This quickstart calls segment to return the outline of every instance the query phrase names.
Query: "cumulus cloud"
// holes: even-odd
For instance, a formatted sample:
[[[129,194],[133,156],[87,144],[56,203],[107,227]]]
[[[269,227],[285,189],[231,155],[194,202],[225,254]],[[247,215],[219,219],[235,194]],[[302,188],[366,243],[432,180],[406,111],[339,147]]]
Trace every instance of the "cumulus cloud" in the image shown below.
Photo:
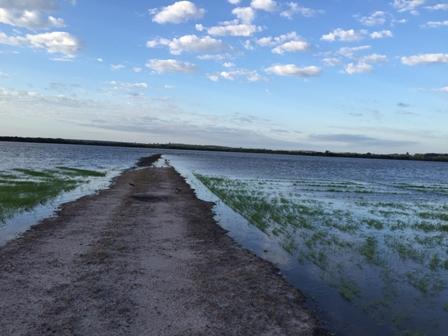
[[[425,28],[435,28],[448,27],[448,20],[443,20],[445,21],[429,21],[425,24],[422,26]]]
[[[276,64],[278,65],[273,65],[265,69],[267,73],[276,75],[281,76],[287,76],[308,77],[316,76],[321,73],[321,69],[319,67],[315,66],[300,67],[294,64]]]
[[[307,42],[300,36],[295,32],[291,32],[289,33],[274,37],[270,36],[261,38],[256,41],[257,44],[264,47],[273,47],[272,52],[276,54],[283,54],[287,52],[299,52],[307,50],[310,46],[308,42]]]
[[[18,9],[39,10],[52,10],[56,8],[56,1],[54,0],[0,0],[0,7],[2,8],[13,9]]]
[[[326,66],[333,67],[338,65],[341,64],[341,60],[335,57],[327,57],[322,59],[322,63]]]
[[[344,42],[351,42],[358,41],[364,38],[368,31],[364,30],[356,30],[352,29],[344,30],[340,28],[338,28],[328,34],[322,35],[321,40],[329,42],[341,41]]]
[[[122,64],[111,64],[111,69],[115,71],[118,70],[124,69],[126,66]]]
[[[296,15],[301,15],[305,17],[313,17],[322,11],[320,11],[302,6],[295,2],[290,2],[286,4],[287,8],[280,13],[280,15],[286,18],[291,19]]]
[[[29,29],[40,29],[58,27],[62,27],[65,25],[63,19],[45,15],[41,12],[37,10],[22,10],[3,8],[0,7],[0,23],[1,23],[17,27],[21,27]]]
[[[203,54],[196,57],[201,60],[212,61],[221,62],[230,59],[231,59],[234,57],[230,54],[226,53],[222,54]]]
[[[438,3],[440,4],[431,5],[433,6],[428,6],[426,7],[427,9],[436,11],[441,10],[448,10],[448,3]]]
[[[229,3],[233,5],[237,5],[242,1],[240,0],[228,0]]]
[[[196,28],[198,31],[207,30],[208,34],[215,36],[241,36],[245,37],[252,36],[253,34],[262,30],[261,27],[251,24],[246,23],[242,23],[238,20],[228,21],[222,22],[218,25],[207,28],[201,25],[197,25]]]
[[[2,32],[0,32],[0,44],[15,45],[19,46],[20,45],[28,46],[37,49],[45,49],[49,53],[56,53],[61,54],[67,57],[73,57],[80,51],[80,43],[78,39],[72,35],[66,32],[52,32],[37,34],[27,34],[23,36],[9,36]]]
[[[242,78],[250,82],[254,82],[259,81],[263,79],[263,77],[256,72],[256,71],[244,69],[235,69],[231,70],[223,71],[206,75],[211,81],[215,81],[216,82],[222,79],[227,80],[233,81],[237,79]]]
[[[216,53],[220,52],[225,49],[225,45],[221,40],[212,38],[211,36],[199,37],[193,34],[194,35],[186,35],[179,38],[169,39],[161,38],[147,41],[146,46],[149,48],[153,48],[159,46],[167,46],[169,49],[171,54],[175,55],[179,55],[185,52],[200,53]]]
[[[337,54],[347,58],[352,58],[355,54],[356,53],[367,50],[371,49],[371,46],[369,45],[360,45],[362,46],[352,47],[343,47],[341,48],[336,52]]]
[[[167,6],[160,9],[152,10],[150,12],[153,16],[153,21],[160,24],[172,23],[177,24],[189,21],[190,20],[199,19],[204,16],[205,10],[201,8],[199,8],[193,3],[189,1],[179,1]]]
[[[425,4],[426,0],[394,0],[392,4],[398,12],[410,12],[413,14],[418,14],[417,9],[421,6]]]
[[[448,63],[448,54],[440,53],[428,53],[426,54],[422,54],[402,57],[401,62],[406,65],[411,66],[422,64],[429,64]]]
[[[144,65],[155,72],[160,74],[163,73],[177,72],[178,73],[189,73],[193,72],[196,68],[195,64],[180,61],[172,59],[151,59]]]
[[[360,23],[366,26],[370,26],[383,25],[385,24],[389,16],[389,14],[383,11],[376,11],[371,14],[371,15],[360,17],[358,19]]]
[[[370,36],[373,39],[378,39],[391,38],[393,37],[393,33],[389,30],[384,30],[380,31],[376,31],[371,33]]]
[[[373,70],[373,63],[379,63],[386,62],[387,60],[387,56],[379,54],[369,54],[371,55],[364,56],[359,58],[356,63],[350,63],[346,65],[345,69],[345,73],[349,74],[349,75],[365,73],[370,72]]]
[[[448,86],[445,86],[447,87],[443,87],[436,90],[442,92],[444,93],[447,93],[448,95]]]
[[[351,75],[353,74],[357,74],[364,73],[372,71],[373,68],[371,64],[365,63],[359,62],[361,63],[350,63],[345,67],[345,71],[346,73]]]
[[[255,18],[255,11],[250,7],[237,7],[232,10],[232,14],[236,16],[241,22],[248,24],[252,23],[252,22]]]
[[[251,7],[257,10],[261,10],[269,12],[272,12],[276,10],[277,8],[277,2],[273,0],[252,0],[251,3]]]

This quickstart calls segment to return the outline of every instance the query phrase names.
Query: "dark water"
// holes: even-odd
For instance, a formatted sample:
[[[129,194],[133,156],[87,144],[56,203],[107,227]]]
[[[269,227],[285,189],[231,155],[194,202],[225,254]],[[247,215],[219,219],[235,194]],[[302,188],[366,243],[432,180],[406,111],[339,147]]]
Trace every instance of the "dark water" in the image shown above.
[[[163,151],[106,147],[8,143],[0,143],[0,172],[16,168],[46,169],[62,165],[66,166],[107,171],[108,175],[70,194],[63,195],[49,205],[38,207],[32,212],[18,215],[0,229],[0,240],[12,237],[40,219],[50,215],[59,204],[107,186],[113,176],[133,165],[139,157],[161,152],[195,189],[199,197],[216,202],[215,212],[219,222],[237,242],[276,265],[288,281],[302,291],[308,299],[308,303],[331,330],[341,335],[445,335],[448,328],[448,271],[442,265],[448,258],[448,239],[446,231],[436,232],[417,231],[414,227],[422,221],[418,214],[440,214],[448,204],[448,164],[443,163],[272,155],[167,150]],[[326,212],[315,221],[330,219],[334,221],[356,223],[372,218],[385,223],[384,229],[376,230],[361,225],[353,232],[342,231],[322,225],[319,231],[328,230],[328,235],[354,243],[350,249],[331,249],[316,243],[316,247],[327,253],[331,265],[323,269],[306,258],[311,251],[306,248],[305,232],[298,230],[288,232],[288,238],[293,237],[297,248],[293,254],[283,247],[285,237],[272,235],[270,231],[262,232],[243,217],[228,207],[199,182],[194,174],[222,177],[233,183],[228,185],[261,195],[270,201],[282,197],[295,202],[307,202],[321,206]],[[378,253],[384,262],[380,265],[368,263],[359,252],[359,246],[371,235],[378,241]],[[341,295],[341,281],[345,281],[345,274],[359,289],[361,293],[349,301]],[[403,251],[393,247],[402,241],[414,248],[417,255],[406,256]],[[430,217],[425,223],[438,227],[448,224]],[[381,203],[394,204],[398,208],[388,213]],[[442,260],[435,269],[431,263],[435,254]],[[430,245],[418,245],[418,238],[429,241],[437,243]],[[397,229],[392,228],[395,222],[405,223]]]

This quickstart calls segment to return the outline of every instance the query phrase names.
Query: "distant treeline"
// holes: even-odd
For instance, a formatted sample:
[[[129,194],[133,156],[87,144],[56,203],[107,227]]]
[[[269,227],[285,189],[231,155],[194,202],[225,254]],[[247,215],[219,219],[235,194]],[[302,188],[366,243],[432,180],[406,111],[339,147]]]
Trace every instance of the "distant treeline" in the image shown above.
[[[0,136],[0,141],[9,142],[47,143],[52,144],[94,145],[101,146],[128,147],[140,148],[163,149],[195,150],[208,151],[252,153],[280,154],[289,155],[322,156],[327,157],[369,158],[372,159],[412,160],[421,161],[431,161],[448,162],[448,153],[443,154],[439,153],[434,153],[412,154],[407,153],[403,154],[386,154],[364,153],[336,152],[327,151],[323,152],[316,151],[294,150],[277,150],[250,148],[203,145],[196,145],[172,143],[164,144],[152,144],[91,140],[77,140],[54,138],[40,138],[18,137]]]

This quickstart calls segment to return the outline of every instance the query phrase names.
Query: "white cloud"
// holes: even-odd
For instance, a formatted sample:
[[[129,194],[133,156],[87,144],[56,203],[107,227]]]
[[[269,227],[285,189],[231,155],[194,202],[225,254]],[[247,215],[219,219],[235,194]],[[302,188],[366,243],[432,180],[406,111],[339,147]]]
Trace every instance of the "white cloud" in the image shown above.
[[[216,36],[227,36],[225,35],[234,36],[242,36],[246,37],[251,36],[255,33],[261,31],[261,27],[256,26],[252,24],[242,23],[237,20],[231,21],[226,21],[219,24],[219,25],[207,28],[203,27],[205,29],[207,29],[208,34]]]
[[[55,9],[56,5],[56,1],[54,0],[0,0],[0,8],[17,9],[40,10],[51,10]]]
[[[378,54],[369,54],[371,55],[364,56],[360,58],[360,62],[369,63],[376,63],[385,62],[387,61],[387,57],[386,55]]]
[[[193,72],[196,68],[195,64],[180,61],[172,59],[151,59],[144,65],[154,71],[160,74],[163,73],[173,72],[184,73],[189,73]]]
[[[225,53],[227,54],[205,54],[197,56],[197,58],[201,60],[205,60],[210,61],[208,60],[220,62],[226,60],[231,59],[232,57],[232,55]]]
[[[154,40],[150,40],[145,44],[149,48],[153,48],[159,46],[166,46],[170,49],[170,53],[174,55],[179,55],[185,52],[202,53],[217,53],[225,49],[224,43],[220,40],[207,36],[201,38],[195,35],[186,35],[179,38],[175,38],[171,40],[163,38]]]
[[[445,21],[429,21],[425,24],[422,26],[425,28],[435,28],[448,27],[448,20],[443,20]]]
[[[321,40],[329,42],[340,41],[347,42],[351,42],[358,41],[362,39],[363,39],[367,32],[364,30],[359,30],[359,31],[352,29],[344,30],[340,28],[338,28],[334,30],[334,31],[324,35],[322,35]]]
[[[114,81],[110,81],[108,90],[119,91],[121,91],[127,93],[137,90],[144,90],[148,89],[149,85],[145,82],[126,82]]]
[[[272,12],[276,10],[277,6],[277,5],[276,1],[272,0],[252,0],[251,3],[251,7],[257,10],[261,10],[269,12]]]
[[[276,54],[283,54],[287,52],[299,52],[307,50],[310,46],[308,42],[307,42],[300,36],[295,32],[289,32],[289,33],[274,37],[270,36],[261,38],[256,41],[257,44],[264,47],[273,47],[272,52]]]
[[[276,54],[283,54],[286,52],[300,52],[309,49],[309,43],[305,41],[295,40],[293,41],[289,41],[282,44],[272,49],[272,52]]]
[[[406,65],[411,66],[422,64],[431,64],[444,63],[448,63],[448,54],[438,53],[429,53],[427,54],[422,54],[403,57],[401,58],[401,62]]]
[[[385,24],[389,15],[389,14],[383,11],[375,11],[375,12],[368,16],[361,17],[358,19],[360,23],[366,26],[370,26],[383,25]]]
[[[341,60],[337,58],[333,57],[325,57],[327,58],[323,58],[322,61],[324,65],[332,67],[340,64],[341,62]]]
[[[345,68],[345,73],[349,74],[350,75],[371,72],[373,69],[372,63],[379,63],[386,62],[387,60],[387,56],[378,54],[369,54],[371,55],[364,56],[358,59],[359,60],[355,63],[349,63]]]
[[[276,64],[278,65],[273,65],[265,69],[266,72],[272,74],[280,76],[287,76],[308,77],[315,76],[319,75],[321,71],[319,67],[315,66],[310,66],[301,68],[294,64]]]
[[[51,16],[47,16],[43,15],[40,11],[36,10],[20,10],[12,9],[0,8],[0,23],[1,23],[17,27],[21,27],[29,29],[39,29],[55,27],[63,27],[64,23],[63,19]]]
[[[139,73],[143,71],[144,70],[140,67],[133,67],[132,70],[134,73]]]
[[[440,4],[436,4],[431,6],[427,6],[426,8],[432,10],[448,10],[448,3],[438,3]]]
[[[363,51],[371,49],[371,46],[369,45],[361,45],[363,46],[351,47],[344,47],[340,48],[337,52],[337,54],[347,58],[352,58],[356,52]]]
[[[350,63],[345,67],[345,71],[346,73],[351,75],[354,74],[359,74],[369,72],[373,69],[372,65],[365,63],[359,62],[361,63]]]
[[[229,3],[233,5],[237,5],[242,1],[240,0],[228,0]]]
[[[305,17],[313,17],[317,15],[320,11],[315,10],[310,8],[304,7],[295,2],[290,2],[286,4],[287,8],[280,13],[280,15],[289,19],[291,19],[296,15],[301,15]]]
[[[380,31],[376,31],[371,33],[370,36],[372,39],[376,39],[391,38],[393,37],[393,33],[389,30],[384,30]]]
[[[68,57],[73,57],[80,51],[80,44],[77,38],[66,32],[52,32],[37,34],[27,34],[24,36],[9,36],[2,32],[0,32],[0,44],[17,45],[22,45],[31,47],[37,49],[44,49],[50,53],[58,53]]]
[[[237,79],[242,78],[250,82],[254,82],[259,81],[263,79],[264,78],[255,71],[244,69],[233,69],[235,70],[230,70],[218,72],[217,73],[209,74],[207,76],[211,81],[215,81],[216,82],[222,79],[227,80],[233,81]]]
[[[111,64],[111,69],[115,71],[118,70],[124,69],[126,66],[122,64]]]
[[[231,62],[226,62],[222,64],[224,65],[223,66],[226,68],[230,68],[235,67],[235,64]]]
[[[155,15],[153,17],[153,21],[160,24],[171,23],[177,24],[189,21],[190,20],[202,18],[206,10],[199,8],[193,3],[189,1],[179,1],[165,7],[159,10],[151,11],[150,12]]]
[[[448,95],[448,86],[444,87],[441,88],[436,90],[444,93],[447,93]]]
[[[104,60],[101,58],[96,58],[96,61],[100,63],[102,63]]]
[[[394,0],[392,4],[398,12],[410,12],[413,14],[418,14],[417,9],[421,6],[425,4],[426,0]]]
[[[242,22],[248,24],[252,23],[252,22],[255,18],[255,11],[250,7],[237,7],[232,10],[232,14],[233,14]]]

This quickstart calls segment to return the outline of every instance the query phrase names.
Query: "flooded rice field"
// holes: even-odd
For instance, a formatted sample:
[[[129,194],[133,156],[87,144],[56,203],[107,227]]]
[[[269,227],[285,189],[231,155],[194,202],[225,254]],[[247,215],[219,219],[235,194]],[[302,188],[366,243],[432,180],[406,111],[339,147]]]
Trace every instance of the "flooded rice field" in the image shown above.
[[[185,177],[200,198],[215,202],[216,219],[238,243],[275,264],[289,282],[304,293],[310,306],[329,329],[339,335],[445,335],[448,324],[448,165],[444,163],[251,154],[136,149],[88,146],[0,143],[0,244],[12,238],[41,219],[53,214],[58,205],[106,187],[114,176],[134,165],[138,158],[156,153],[164,154],[158,165],[171,164]]]
[[[341,335],[445,335],[448,325],[448,186],[447,164],[439,163],[333,158],[270,156],[255,155],[252,159],[238,154],[178,155],[168,156],[171,162],[189,178],[203,197],[207,198],[207,191],[219,198],[217,209],[218,217],[241,244],[275,263],[288,279],[313,300],[310,304],[328,324],[329,329]],[[257,245],[253,231],[244,229],[237,233],[244,224],[234,225],[237,216],[259,231]]]
[[[71,201],[105,188],[110,184],[111,179],[125,169],[130,168],[140,157],[150,155],[154,152],[149,150],[107,147],[68,145],[19,143],[0,142],[0,245],[15,237],[42,219],[52,215],[61,203]]]

